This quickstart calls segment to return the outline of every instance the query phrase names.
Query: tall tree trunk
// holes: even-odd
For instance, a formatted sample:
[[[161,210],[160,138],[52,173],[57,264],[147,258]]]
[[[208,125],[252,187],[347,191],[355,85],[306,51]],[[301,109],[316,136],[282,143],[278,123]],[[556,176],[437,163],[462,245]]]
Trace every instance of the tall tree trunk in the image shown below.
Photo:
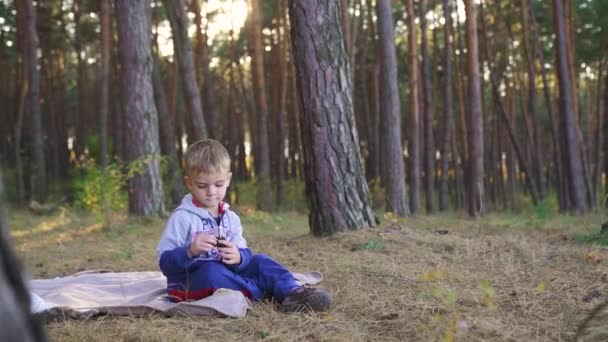
[[[382,116],[382,143],[384,152],[383,181],[385,188],[386,211],[403,217],[410,215],[405,189],[405,170],[403,158],[403,149],[401,143],[401,115],[397,79],[397,70],[392,11],[390,0],[377,0],[376,5],[378,32],[378,44],[380,71],[380,87],[381,97],[380,104]]]
[[[528,14],[527,7],[533,5],[527,0],[522,0],[521,5],[523,39],[524,52],[526,60],[528,79],[528,98],[527,107],[532,129],[532,153],[534,164],[533,170],[536,181],[538,194],[540,199],[545,198],[545,186],[544,167],[541,149],[541,136],[536,108],[536,86],[535,82],[536,78],[535,55],[535,45],[530,43],[528,24]]]
[[[352,89],[349,73],[349,67],[339,24],[339,15],[336,2],[329,0],[291,0],[290,11],[293,47],[299,85],[300,103],[303,109],[302,122],[302,129],[306,176],[306,190],[310,213],[309,222],[313,235],[330,235],[339,231],[358,229],[375,225],[375,219],[371,204],[371,197],[365,178],[360,154],[352,102]]]
[[[7,217],[7,213],[4,203],[4,189],[2,169],[2,165],[0,163],[0,320],[2,323],[2,329],[0,329],[0,341],[46,341],[47,339],[44,331],[39,321],[33,317],[30,311],[30,296],[24,280],[23,267],[15,254],[10,237]]]
[[[251,64],[252,80],[254,91],[257,110],[256,115],[256,132],[255,157],[257,170],[256,171],[256,177],[258,185],[257,195],[258,209],[265,211],[269,211],[273,208],[272,194],[272,190],[270,182],[270,153],[268,131],[268,108],[267,104],[264,67],[264,62],[261,20],[260,0],[250,0],[251,9],[250,26],[252,54]]]
[[[196,80],[196,72],[192,47],[188,34],[188,22],[184,5],[184,0],[162,0],[167,11],[167,15],[172,29],[174,46],[176,57],[179,67],[184,94],[184,98],[189,112],[192,118],[191,123],[195,140],[205,139],[208,135],[207,128],[205,123],[200,93]]]
[[[42,120],[42,116],[40,108],[40,78],[38,68],[38,58],[37,54],[38,46],[38,39],[36,25],[36,14],[32,0],[21,0],[23,3],[23,7],[19,7],[24,11],[25,16],[27,43],[25,47],[25,54],[24,59],[27,70],[28,82],[28,95],[27,99],[31,124],[32,142],[32,155],[33,159],[32,168],[33,184],[35,191],[32,192],[32,197],[40,202],[45,202],[47,195],[47,181],[45,157],[43,139]]]
[[[179,204],[182,198],[187,192],[183,182],[182,175],[181,165],[176,146],[178,140],[175,134],[175,128],[172,120],[170,116],[169,108],[160,70],[160,62],[155,58],[152,76],[154,91],[154,99],[158,114],[159,130],[159,135],[160,149],[162,154],[168,157],[168,163],[167,178],[169,181],[169,194],[172,204]]]
[[[466,24],[467,57],[469,108],[469,118],[468,122],[469,126],[468,144],[470,149],[468,170],[469,174],[468,184],[468,211],[470,216],[477,217],[482,214],[484,195],[484,185],[483,181],[484,177],[483,162],[484,155],[483,136],[483,116],[481,104],[481,98],[477,31],[477,22],[475,4],[473,0],[465,0]]]
[[[109,101],[110,62],[111,48],[111,5],[110,0],[100,0],[99,4],[100,8],[101,36],[101,58],[99,82],[99,132],[100,154],[99,158],[101,166],[105,168],[108,162],[107,158],[108,150],[107,138],[108,136],[108,123]]]
[[[276,144],[278,153],[276,159],[277,160],[275,185],[276,199],[277,205],[282,208],[285,204],[285,191],[284,187],[285,169],[285,139],[287,108],[287,47],[285,38],[287,34],[288,27],[286,23],[287,15],[285,4],[282,0],[277,3],[277,23],[278,46],[276,47],[277,67],[276,79],[277,97],[276,111],[275,132],[276,139],[274,144]]]
[[[434,108],[431,100],[433,96],[432,92],[431,73],[431,62],[428,49],[428,41],[426,13],[427,11],[427,0],[421,0],[420,4],[421,8],[421,18],[420,16],[422,41],[421,47],[422,51],[422,61],[423,65],[422,69],[423,93],[423,107],[422,114],[424,122],[424,157],[426,205],[427,213],[432,214],[434,210],[434,185],[435,181],[434,177],[435,163],[435,151],[433,133],[433,126]]]
[[[74,48],[77,55],[77,81],[76,86],[78,95],[77,100],[76,113],[74,114],[70,123],[75,126],[76,134],[74,146],[77,157],[84,153],[87,143],[89,133],[88,132],[88,120],[85,107],[86,103],[86,77],[85,52],[82,45],[82,27],[81,18],[83,5],[81,0],[73,0],[74,28]]]
[[[417,37],[414,10],[413,0],[406,0],[408,33],[408,68],[410,91],[410,108],[409,133],[408,142],[410,165],[410,207],[412,213],[416,213],[420,206],[421,168],[420,154],[421,152],[420,140],[419,97],[418,91],[420,88],[419,84],[418,71]]]
[[[163,188],[160,172],[160,155],[157,111],[154,102],[154,95],[152,81],[152,73],[154,64],[150,46],[151,35],[150,22],[150,9],[149,2],[145,0],[117,0],[118,20],[123,87],[124,111],[127,115],[126,120],[126,127],[129,133],[126,140],[126,151],[127,161],[131,162],[138,161],[140,171],[129,180],[129,213],[149,216],[154,215],[161,215],[165,213]]]
[[[451,17],[451,8],[449,0],[442,0],[444,17],[445,21],[444,28],[444,45],[443,68],[444,78],[443,82],[444,104],[444,124],[442,138],[441,161],[441,181],[439,201],[439,207],[440,211],[444,211],[448,209],[449,181],[449,157],[451,153],[454,154],[450,147],[451,133],[453,124],[452,81],[452,46],[450,37],[452,24]],[[458,147],[454,146],[454,150]]]
[[[585,197],[584,193],[585,185],[583,180],[582,159],[581,161],[579,141],[577,136],[576,115],[573,108],[572,97],[572,93],[568,69],[566,45],[566,33],[564,24],[563,5],[561,0],[553,0],[554,10],[554,22],[556,37],[556,50],[558,70],[558,78],[560,93],[560,109],[562,117],[564,132],[566,136],[565,143],[565,147],[568,175],[568,182],[571,204],[571,211],[575,214],[581,214],[585,212]]]
[[[531,168],[527,158],[525,158],[520,146],[520,145],[516,139],[513,128],[500,95],[499,86],[500,83],[496,75],[494,68],[494,61],[489,57],[495,55],[490,48],[490,43],[487,37],[487,33],[485,23],[484,13],[482,7],[481,14],[482,31],[484,42],[485,42],[484,47],[485,57],[488,63],[489,67],[493,98],[497,110],[503,119],[506,126],[508,135],[517,156],[521,170],[526,174],[525,181],[531,196],[534,205],[538,205],[539,199],[537,191],[538,187],[535,183],[535,177],[532,177],[530,172]]]
[[[205,120],[209,137],[213,139],[218,139],[219,128],[218,123],[220,122],[216,108],[215,98],[212,89],[211,74],[209,68],[209,62],[210,62],[207,36],[208,24],[204,27],[202,25],[202,19],[200,2],[208,0],[192,0],[191,5],[195,15],[196,31],[196,67],[198,78],[198,83],[202,94],[203,108],[205,115]],[[209,19],[208,16],[205,21],[208,23]],[[205,10],[206,16],[208,14]]]
[[[551,99],[550,90],[546,72],[544,55],[539,36],[533,4],[530,2],[529,7],[531,22],[531,26],[541,69],[541,75],[543,83],[543,92],[550,125],[552,139],[554,148],[553,149],[555,167],[556,181],[555,179],[556,192],[558,196],[560,211],[563,211],[567,209],[566,196],[563,185],[564,173],[560,144],[560,135],[558,122],[554,115],[553,106]]]

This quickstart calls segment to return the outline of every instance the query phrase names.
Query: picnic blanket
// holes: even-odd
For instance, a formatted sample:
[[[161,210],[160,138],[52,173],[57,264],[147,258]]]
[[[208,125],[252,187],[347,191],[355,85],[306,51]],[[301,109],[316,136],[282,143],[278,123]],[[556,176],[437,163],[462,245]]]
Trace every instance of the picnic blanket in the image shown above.
[[[141,316],[157,312],[163,313],[169,316],[177,314],[206,315],[222,315],[230,317],[244,317],[253,304],[240,292],[227,289],[219,289],[211,296],[197,301],[173,303],[168,299],[166,289],[166,277],[160,272],[113,272],[96,270],[80,272],[70,276],[60,278],[31,280],[29,284],[32,300],[31,311],[43,316],[47,313],[77,319],[87,318],[99,314],[108,314],[134,316]],[[315,285],[322,280],[322,274],[318,272],[292,273],[299,283]]]

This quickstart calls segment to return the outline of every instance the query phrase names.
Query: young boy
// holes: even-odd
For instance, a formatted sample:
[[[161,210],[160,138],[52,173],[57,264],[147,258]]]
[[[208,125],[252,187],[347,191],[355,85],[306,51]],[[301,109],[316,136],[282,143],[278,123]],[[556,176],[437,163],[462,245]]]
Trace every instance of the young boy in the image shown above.
[[[217,289],[224,288],[240,291],[250,299],[259,300],[270,294],[280,303],[282,312],[290,312],[307,310],[316,311],[328,311],[331,305],[331,297],[327,292],[316,288],[299,286],[290,271],[271,258],[265,255],[252,253],[242,235],[242,226],[239,218],[223,200],[231,180],[230,157],[227,150],[218,141],[207,139],[192,144],[185,153],[185,183],[190,192],[170,217],[157,248],[157,253],[161,271],[167,278],[168,295],[175,301],[196,300],[209,296]]]

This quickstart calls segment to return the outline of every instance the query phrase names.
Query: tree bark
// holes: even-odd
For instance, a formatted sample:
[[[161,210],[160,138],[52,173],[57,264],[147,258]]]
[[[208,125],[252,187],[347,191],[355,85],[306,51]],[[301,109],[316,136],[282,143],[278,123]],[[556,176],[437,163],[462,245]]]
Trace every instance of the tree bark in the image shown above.
[[[17,258],[13,249],[9,233],[7,214],[4,203],[4,190],[2,170],[2,166],[0,163],[0,322],[2,322],[2,329],[0,329],[0,341],[46,341],[47,339],[44,331],[40,323],[30,312],[30,296],[25,284],[21,263]]]
[[[198,140],[207,138],[208,134],[205,122],[199,88],[196,81],[196,72],[192,47],[188,34],[188,22],[184,5],[184,0],[162,0],[167,11],[167,15],[172,29],[175,54],[179,66],[186,105],[191,116],[191,123],[193,130],[194,140]]]
[[[123,86],[124,112],[127,113],[126,120],[126,128],[129,133],[126,138],[126,153],[127,161],[141,163],[137,168],[139,172],[129,180],[129,213],[149,216],[165,214],[164,196],[160,171],[160,156],[158,125],[158,116],[155,104],[152,81],[153,61],[150,45],[151,36],[149,6],[148,0],[117,0],[118,20]]]
[[[352,103],[352,90],[348,63],[343,40],[339,25],[339,15],[336,2],[328,0],[292,0],[289,4],[295,62],[299,84],[300,105],[303,111],[302,120],[302,128],[306,181],[306,190],[310,213],[309,222],[313,235],[330,235],[339,231],[352,230],[375,225],[375,218],[372,210],[370,194],[364,175],[359,148]]]
[[[268,130],[268,107],[267,103],[264,67],[264,62],[261,20],[260,0],[250,0],[251,8],[250,26],[252,55],[251,62],[252,81],[253,85],[257,110],[256,115],[256,132],[255,157],[257,170],[256,174],[256,178],[258,186],[257,195],[258,209],[265,211],[269,211],[273,209],[272,191],[270,179],[270,154]]]
[[[277,205],[282,208],[285,204],[285,191],[284,187],[285,169],[285,140],[287,108],[287,52],[286,37],[288,28],[286,21],[287,10],[283,1],[277,2],[277,24],[278,46],[276,47],[277,67],[276,80],[277,96],[275,130],[275,142],[278,152],[276,158],[277,163],[276,170],[275,188]]]
[[[528,99],[527,106],[532,128],[532,152],[534,164],[533,170],[536,181],[539,199],[545,198],[545,187],[544,166],[541,149],[541,136],[536,108],[536,87],[535,82],[536,78],[535,55],[535,45],[530,43],[528,24],[528,14],[527,7],[533,5],[527,0],[522,0],[521,7],[522,20],[523,26],[522,26],[524,45],[523,43],[528,75]]]
[[[197,27],[196,34],[196,61],[199,86],[202,94],[203,108],[207,130],[210,138],[215,139],[219,138],[218,134],[220,128],[218,124],[220,122],[216,108],[215,98],[212,89],[211,74],[209,68],[209,61],[210,63],[207,34],[208,25],[203,28],[202,23],[201,7],[200,4],[201,0],[192,0],[192,9],[195,15],[195,22]]]
[[[481,104],[481,98],[477,30],[477,24],[475,4],[473,0],[465,0],[466,24],[467,57],[469,108],[469,118],[468,122],[469,126],[468,144],[470,149],[468,170],[469,174],[468,184],[468,211],[470,216],[474,217],[478,217],[482,214],[484,197],[484,180],[483,160],[484,156],[483,125],[483,116]]]
[[[570,209],[575,214],[580,214],[584,213],[586,209],[584,192],[585,186],[582,173],[582,162],[580,154],[580,148],[576,130],[576,115],[573,108],[572,97],[572,92],[568,70],[568,66],[566,46],[566,35],[564,23],[563,5],[561,0],[553,0],[554,10],[554,22],[556,37],[556,50],[558,70],[558,80],[560,92],[560,108],[565,136],[565,149],[567,162],[568,178],[568,182],[571,204]]]
[[[178,156],[176,145],[178,140],[175,134],[175,128],[170,115],[166,94],[163,84],[160,68],[160,62],[155,58],[152,76],[153,77],[154,99],[158,114],[160,151],[164,155],[168,157],[168,163],[167,178],[169,181],[169,194],[172,204],[178,205],[182,198],[187,192],[183,182],[182,173],[180,160]]]
[[[99,4],[100,8],[101,36],[101,60],[99,74],[99,133],[100,153],[99,157],[100,165],[105,168],[108,162],[107,158],[108,150],[107,146],[108,128],[109,96],[110,65],[111,45],[111,7],[110,0],[100,0]]]
[[[378,32],[378,44],[380,71],[380,107],[382,127],[382,144],[384,152],[383,182],[385,189],[386,211],[404,217],[410,215],[410,209],[407,202],[405,179],[405,170],[403,158],[403,149],[401,143],[401,114],[397,78],[397,69],[392,11],[390,0],[377,0],[376,5]]]
[[[538,187],[535,183],[535,178],[530,175],[531,168],[521,149],[520,145],[516,139],[513,128],[500,95],[499,86],[500,83],[494,70],[494,61],[489,57],[494,55],[492,50],[490,50],[490,44],[487,37],[484,14],[482,8],[481,16],[482,32],[485,43],[485,56],[489,66],[490,76],[493,98],[497,110],[503,119],[506,126],[508,135],[514,149],[521,168],[526,175],[525,180],[533,202],[535,206],[539,203],[539,199],[537,191]]]
[[[450,37],[452,24],[451,17],[451,8],[449,0],[442,0],[444,17],[445,21],[444,28],[444,44],[443,67],[444,81],[443,79],[444,107],[444,124],[442,138],[441,161],[441,180],[439,200],[439,207],[440,211],[444,211],[448,209],[449,190],[449,179],[448,175],[449,169],[449,157],[452,152],[450,147],[451,133],[453,124],[452,75],[452,45]]]
[[[433,134],[433,126],[434,108],[432,102],[431,64],[428,48],[427,19],[426,21],[427,4],[427,0],[421,0],[420,4],[421,8],[421,18],[420,16],[422,43],[421,42],[422,56],[422,61],[423,65],[422,69],[423,91],[423,107],[422,114],[424,122],[424,157],[426,205],[426,210],[428,214],[432,214],[434,210],[435,156],[435,150]]]
[[[89,134],[88,131],[88,121],[85,108],[86,98],[86,66],[84,61],[86,52],[83,50],[82,43],[82,25],[81,21],[82,7],[82,0],[74,0],[73,3],[74,25],[74,48],[77,55],[77,82],[76,86],[78,95],[77,100],[76,112],[73,117],[70,123],[76,126],[76,135],[74,145],[74,150],[77,157],[84,153],[86,147]]]
[[[566,210],[568,206],[566,200],[566,196],[563,185],[564,174],[564,170],[560,145],[560,139],[559,126],[554,114],[549,85],[546,73],[544,55],[537,27],[536,18],[534,7],[530,2],[529,8],[531,21],[531,26],[533,33],[536,46],[536,50],[538,53],[539,63],[541,67],[541,74],[543,85],[543,93],[545,100],[551,132],[552,139],[554,148],[553,149],[556,179],[555,182],[555,189],[558,196],[560,211]]]
[[[39,45],[36,24],[36,14],[32,0],[22,0],[25,17],[27,42],[24,50],[25,54],[24,59],[27,70],[28,84],[28,94],[27,98],[32,136],[32,174],[34,178],[33,183],[35,191],[32,192],[32,198],[40,202],[45,202],[47,195],[47,181],[45,157],[43,139],[42,120],[42,116],[40,108],[40,78],[38,68],[38,63],[37,50]]]
[[[410,110],[409,131],[408,144],[410,164],[410,203],[411,213],[416,213],[420,207],[421,167],[420,153],[421,153],[420,139],[419,88],[420,90],[419,79],[417,46],[417,35],[416,30],[413,0],[406,0],[408,33],[408,68],[410,91]]]

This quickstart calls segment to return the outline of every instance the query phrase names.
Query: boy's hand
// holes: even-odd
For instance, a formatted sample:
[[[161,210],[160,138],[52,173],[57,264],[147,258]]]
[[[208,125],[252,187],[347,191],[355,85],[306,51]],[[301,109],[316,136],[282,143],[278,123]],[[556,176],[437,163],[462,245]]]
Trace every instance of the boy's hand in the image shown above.
[[[198,256],[202,253],[208,252],[214,248],[217,242],[217,240],[214,235],[202,233],[198,233],[194,238],[192,242],[188,251],[191,256]]]
[[[231,265],[236,265],[240,264],[241,260],[241,256],[238,248],[228,241],[226,240],[219,240],[218,243],[219,248],[218,249],[220,255],[222,259],[221,259],[224,264]]]

